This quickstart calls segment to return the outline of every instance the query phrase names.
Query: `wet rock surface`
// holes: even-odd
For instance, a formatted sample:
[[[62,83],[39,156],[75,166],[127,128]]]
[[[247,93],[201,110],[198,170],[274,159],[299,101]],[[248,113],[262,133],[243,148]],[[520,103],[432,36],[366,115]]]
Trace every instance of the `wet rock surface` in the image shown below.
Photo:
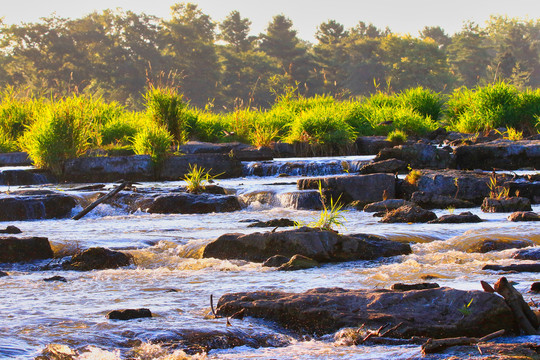
[[[408,164],[413,168],[418,169],[428,168],[429,169],[441,169],[452,168],[454,163],[453,154],[449,148],[440,149],[434,146],[427,144],[416,143],[412,145],[402,145],[391,148],[382,149],[377,155],[374,161],[376,162],[389,159],[397,159],[403,161]]]
[[[278,270],[283,271],[291,271],[307,269],[319,266],[319,263],[311,258],[300,255],[294,255],[289,261],[279,266]]]
[[[12,225],[8,225],[5,229],[0,229],[0,233],[5,234],[19,234],[23,232],[17,227]]]
[[[328,334],[345,327],[357,327],[363,323],[368,328],[376,328],[388,324],[392,325],[403,324],[387,336],[401,338],[420,336],[435,338],[463,336],[483,336],[504,328],[511,334],[517,326],[510,309],[503,299],[496,295],[480,291],[464,291],[445,287],[434,289],[403,291],[381,290],[349,290],[338,288],[319,288],[310,290],[304,293],[291,293],[264,291],[226,294],[219,299],[217,314],[225,316],[229,316],[243,309],[248,316],[274,321],[285,328],[305,333]],[[467,317],[458,310],[472,301],[474,308]]]
[[[532,342],[524,343],[502,343],[484,342],[478,344],[467,346],[457,346],[451,347],[441,352],[436,358],[440,359],[443,358],[448,360],[452,359],[456,360],[461,359],[473,359],[481,353],[481,359],[490,360],[506,360],[529,359],[536,359],[540,358],[540,346],[536,343]]]
[[[247,226],[249,227],[286,227],[295,226],[295,222],[289,219],[283,218],[279,219],[274,219],[266,221],[257,221]]]
[[[416,205],[405,205],[387,213],[385,215],[379,222],[386,223],[423,223],[428,222],[437,218],[436,214],[432,211],[426,210]]]
[[[511,197],[509,198],[503,198],[499,199],[493,198],[485,198],[481,206],[481,210],[485,212],[494,213],[507,212],[528,211],[532,210],[529,198],[515,197]]]
[[[389,159],[385,160],[379,161],[365,165],[358,172],[362,174],[383,173],[393,173],[406,172],[408,164],[404,161],[396,159]]]
[[[508,272],[540,272],[540,263],[535,263],[537,264],[522,264],[500,265],[495,265],[489,264],[484,266],[481,270],[507,271]]]
[[[378,202],[368,204],[363,207],[363,212],[373,212],[390,211],[406,205],[412,205],[412,203],[408,201],[401,199],[388,199]]]
[[[0,271],[0,278],[3,277],[8,276],[10,275],[6,272],[2,271]]]
[[[395,198],[395,185],[396,183],[395,176],[390,174],[370,174],[368,175],[359,175],[337,176],[321,178],[311,178],[298,180],[297,184],[299,190],[318,189],[320,183],[324,191],[331,193],[332,197],[336,200],[339,195],[341,195],[341,200],[345,202],[357,201],[365,203],[365,204],[383,200],[385,196],[388,198]]]
[[[526,240],[519,240],[497,239],[483,239],[471,246],[469,250],[471,252],[485,253],[493,251],[501,251],[511,249],[519,249],[528,247],[534,245],[534,243],[530,241]]]
[[[54,277],[44,278],[43,281],[48,282],[56,282],[54,281],[63,282],[67,282],[67,279],[65,277],[59,276],[52,276]]]
[[[281,255],[274,255],[263,262],[262,266],[267,267],[279,267],[282,265],[287,263],[290,259],[289,257]]]
[[[519,211],[521,212],[515,212],[510,215],[506,218],[510,221],[516,222],[529,221],[540,221],[540,214],[531,211],[525,212]]]
[[[47,238],[43,237],[29,237],[25,238],[7,237],[0,237],[0,262],[10,263],[53,258],[54,255],[49,242]]]
[[[477,206],[469,201],[459,199],[449,196],[440,195],[432,193],[427,193],[424,191],[415,191],[412,195],[410,201],[426,209],[445,209],[450,207],[455,208],[472,208]]]
[[[15,169],[11,169],[7,170],[0,170],[0,185],[8,185],[12,186],[21,185],[34,185],[56,183],[58,182],[57,178],[49,172],[44,170],[34,169],[23,170]]]
[[[531,286],[530,290],[531,292],[540,293],[540,282],[534,282]]]
[[[138,309],[129,309],[115,310],[111,311],[107,314],[107,318],[111,320],[128,320],[142,318],[151,318],[152,314],[150,310],[146,308],[140,308]]]
[[[71,270],[84,271],[108,269],[113,269],[130,265],[133,261],[133,257],[131,255],[121,252],[98,247],[94,247],[85,250],[75,255],[69,260],[63,263],[62,266],[65,270]]]
[[[410,245],[387,240],[376,236],[360,234],[345,236],[331,231],[303,227],[298,229],[263,233],[243,234],[226,234],[207,244],[203,252],[203,258],[234,259],[239,259],[256,262],[262,262],[275,255],[290,257],[299,254],[313,259],[319,262],[332,262],[358,260],[365,260],[411,253]]]
[[[398,291],[402,291],[421,290],[439,288],[440,286],[436,283],[428,283],[410,284],[396,283],[391,286],[391,290]]]
[[[528,140],[514,141],[501,139],[493,141],[481,144],[462,146],[458,147],[455,151],[455,156],[456,166],[461,169],[479,169],[492,170],[493,168],[511,170],[528,167],[540,169],[540,140]]]
[[[391,148],[394,146],[392,142],[388,141],[386,136],[361,136],[356,139],[355,144],[356,149],[358,154],[365,155],[375,155],[379,153],[382,149],[387,148]]]
[[[479,216],[475,215],[470,212],[463,212],[459,214],[450,214],[441,216],[434,220],[427,222],[431,224],[444,223],[477,223],[483,221]]]
[[[171,213],[193,214],[197,214],[219,212],[229,212],[236,211],[241,209],[240,205],[236,196],[228,195],[198,194],[182,193],[177,194],[168,194],[156,196],[145,211],[152,213],[173,214]]]
[[[512,258],[523,260],[536,260],[540,261],[540,247],[532,247],[534,248],[530,248],[517,251],[512,255]]]
[[[41,219],[62,218],[70,216],[72,210],[76,205],[76,201],[70,196],[47,191],[42,194],[38,193],[26,192],[13,193],[9,195],[0,195],[0,221],[11,221]]]

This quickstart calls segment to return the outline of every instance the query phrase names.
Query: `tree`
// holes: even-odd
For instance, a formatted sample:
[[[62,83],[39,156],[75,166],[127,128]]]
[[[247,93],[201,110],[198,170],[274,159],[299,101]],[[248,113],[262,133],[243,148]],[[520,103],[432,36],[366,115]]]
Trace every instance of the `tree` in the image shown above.
[[[252,45],[254,38],[249,36],[251,21],[246,18],[241,18],[239,11],[232,11],[227,17],[219,26],[221,32],[220,37],[225,41],[237,52],[252,50]]]
[[[346,76],[343,65],[347,62],[347,56],[343,41],[349,34],[345,31],[344,26],[334,20],[330,20],[327,22],[323,23],[318,27],[316,35],[318,42],[313,49],[316,61],[319,66],[319,71],[322,77],[322,90],[323,92],[336,94],[343,91],[344,83]]]
[[[440,26],[425,26],[420,32],[420,39],[424,40],[428,39],[432,39],[434,42],[438,44],[440,48],[445,48],[451,43],[451,39]]]

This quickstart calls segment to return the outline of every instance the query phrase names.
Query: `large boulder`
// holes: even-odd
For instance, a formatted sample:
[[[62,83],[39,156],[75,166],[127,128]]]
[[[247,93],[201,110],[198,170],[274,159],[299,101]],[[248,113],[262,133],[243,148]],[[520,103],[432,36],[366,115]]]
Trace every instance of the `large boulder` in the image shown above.
[[[477,215],[473,214],[470,212],[463,212],[459,214],[449,214],[441,216],[438,218],[430,221],[427,223],[478,223],[484,221]]]
[[[70,196],[63,194],[55,193],[51,191],[35,192],[25,192],[13,193],[16,195],[0,195],[0,221],[14,221],[40,219],[63,218],[70,216],[73,208],[77,205],[75,200]]]
[[[387,213],[379,222],[386,223],[423,223],[431,221],[437,218],[436,214],[432,211],[426,210],[416,205],[405,205]]]
[[[81,183],[96,182],[107,182],[116,181],[120,179],[135,181],[147,181],[155,179],[155,171],[150,156],[146,155],[136,155],[134,156],[112,156],[82,157],[67,160],[64,165],[64,169],[63,178],[68,181]]]
[[[515,197],[503,198],[499,199],[486,197],[483,202],[481,206],[481,210],[485,212],[492,213],[510,212],[525,211],[530,211],[532,210],[529,198]]]
[[[323,230],[306,227],[296,229],[272,232],[247,234],[225,234],[205,246],[203,253],[203,258],[233,259],[239,259],[256,262],[262,262],[275,255],[281,255],[289,258],[297,254],[305,256],[320,262],[331,262],[361,260],[368,260],[405,254],[409,254],[412,250],[408,244],[391,241],[375,236],[362,234],[350,235],[342,235],[333,231]]]
[[[371,163],[364,166],[360,168],[359,173],[365,174],[380,173],[391,173],[406,172],[408,164],[404,161],[391,158],[393,159],[389,159]]]
[[[375,290],[349,290],[338,288],[323,288],[313,289],[301,294],[265,291],[225,294],[219,300],[217,314],[225,316],[229,316],[243,309],[246,316],[271,320],[288,329],[311,334],[328,334],[345,327],[357,327],[362,325],[369,329],[376,329],[382,326],[403,324],[387,336],[399,338],[408,338],[414,336],[441,338],[464,336],[480,337],[505,328],[510,334],[516,330],[516,324],[512,312],[503,298],[497,295],[480,291],[464,291],[445,287],[431,289],[407,291]],[[471,303],[469,312],[465,315],[459,311]]]
[[[540,204],[540,181],[529,175],[530,180],[526,181],[526,177],[517,181],[509,181],[505,183],[505,188],[509,188],[509,194],[519,194],[519,197],[525,197],[529,199],[532,204]]]
[[[405,162],[413,168],[418,169],[428,168],[429,169],[444,169],[453,167],[453,155],[450,148],[445,148],[441,149],[428,144],[417,143],[412,145],[402,145],[391,148],[382,149],[374,159],[375,162],[394,158]]]
[[[525,212],[521,211],[520,211],[510,214],[507,218],[507,220],[514,222],[533,221],[540,221],[540,214],[530,211]]]
[[[61,266],[66,270],[88,271],[92,270],[115,269],[120,267],[129,266],[133,261],[133,257],[129,254],[128,254],[99,247],[93,247],[85,250],[73,256],[70,260],[66,261]]]
[[[171,213],[191,214],[195,214],[221,212],[229,212],[236,211],[241,209],[240,205],[236,196],[230,195],[196,194],[186,193],[172,194],[156,196],[146,210],[147,212],[152,213],[173,214]]]
[[[325,192],[329,192],[334,198],[342,194],[341,200],[345,202],[357,201],[365,204],[383,200],[386,198],[395,198],[395,188],[396,180],[394,175],[390,174],[370,174],[368,175],[352,175],[336,176],[320,178],[310,178],[298,180],[297,185],[300,190],[314,189],[318,189],[320,183]]]
[[[49,242],[47,238],[43,237],[30,237],[26,238],[6,237],[0,237],[0,264],[5,262],[9,263],[45,259],[52,258],[54,255]]]
[[[513,141],[502,139],[497,140],[485,143],[458,147],[455,151],[455,159],[457,168],[462,169],[480,169],[491,170],[495,168],[509,170],[518,169],[526,167],[540,169],[540,140],[531,140]]]

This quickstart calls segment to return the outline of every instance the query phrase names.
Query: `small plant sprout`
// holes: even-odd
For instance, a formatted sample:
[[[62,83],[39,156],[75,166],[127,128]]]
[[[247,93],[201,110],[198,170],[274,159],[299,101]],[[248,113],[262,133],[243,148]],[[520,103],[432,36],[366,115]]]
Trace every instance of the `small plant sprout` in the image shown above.
[[[345,173],[349,173],[350,171],[350,166],[348,162],[346,161],[341,161],[341,165],[343,170]]]
[[[523,132],[510,127],[508,128],[507,129],[506,134],[503,136],[505,140],[506,139],[514,141],[522,140],[523,138]]]
[[[322,186],[321,182],[319,182],[319,188],[318,190],[321,198],[322,206],[323,207],[320,213],[318,220],[308,223],[307,226],[324,230],[335,231],[333,227],[344,227],[344,223],[346,220],[343,215],[344,210],[343,209],[344,204],[340,203],[340,195],[335,203],[331,197],[330,199],[330,206],[327,206],[323,195]]]
[[[451,206],[450,205],[447,209],[447,211],[451,214],[453,214],[455,210],[455,207]]]
[[[472,299],[467,304],[462,306],[463,307],[457,310],[462,313],[465,316],[467,316],[471,314],[472,313],[471,308],[471,306],[473,302],[474,298],[470,298]]]
[[[508,198],[510,189],[503,186],[499,185],[498,184],[497,178],[495,173],[493,173],[490,177],[488,182],[487,183],[488,187],[490,190],[489,197],[498,200]]]
[[[412,185],[416,185],[420,178],[422,174],[420,170],[410,170],[405,179],[408,183]]]
[[[407,140],[407,134],[403,131],[399,130],[395,130],[391,132],[390,132],[387,137],[387,140],[396,144],[402,144],[406,142]]]
[[[186,187],[187,191],[196,194],[198,194],[204,191],[207,184],[221,174],[215,175],[210,175],[211,169],[207,171],[203,168],[196,165],[191,166],[191,163],[189,167],[190,171],[184,176],[184,181],[186,181],[187,185]]]

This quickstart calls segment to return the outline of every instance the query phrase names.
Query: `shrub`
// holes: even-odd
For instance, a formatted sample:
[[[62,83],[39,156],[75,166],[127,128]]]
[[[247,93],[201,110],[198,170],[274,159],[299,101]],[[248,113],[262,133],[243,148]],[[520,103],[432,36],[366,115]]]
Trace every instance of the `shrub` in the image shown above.
[[[410,171],[405,178],[405,181],[412,185],[416,185],[422,175],[422,174],[420,170],[410,170]]]
[[[130,144],[130,139],[136,135],[138,129],[137,124],[125,118],[117,118],[105,124],[101,130],[102,145],[114,144],[125,145]]]
[[[157,123],[165,127],[173,137],[174,141],[181,143],[185,141],[186,133],[186,127],[185,120],[183,116],[183,111],[186,106],[182,95],[177,92],[173,87],[154,87],[152,84],[144,96],[146,110],[148,117]]]
[[[31,96],[21,94],[10,87],[8,87],[0,93],[0,129],[4,144],[11,143],[16,144],[17,139],[22,136],[27,127],[31,125],[35,119],[35,115],[40,112],[40,108],[44,106],[44,102],[33,99]],[[6,148],[12,148],[12,151],[16,150],[16,146],[11,145]]]
[[[399,102],[404,106],[410,107],[424,117],[429,117],[433,120],[438,120],[442,113],[442,107],[444,102],[441,95],[428,89],[424,89],[423,87],[418,87],[414,88],[411,88],[404,91],[398,95]]]
[[[142,155],[150,155],[151,158],[156,167],[160,167],[163,163],[166,157],[171,151],[171,146],[173,141],[173,137],[167,129],[148,120],[148,123],[136,134],[132,140],[132,147],[135,154]]]
[[[67,98],[51,104],[41,113],[37,117],[35,121],[30,127],[28,131],[20,138],[19,146],[28,153],[36,166],[49,169],[57,175],[61,175],[63,171],[63,163],[68,159],[77,157],[83,154],[90,146],[90,139],[92,135],[91,125],[86,122],[79,116],[78,109],[74,108],[71,99]]]
[[[404,132],[400,130],[394,130],[388,134],[387,139],[389,141],[398,144],[402,144],[406,142],[407,138],[407,134]]]

